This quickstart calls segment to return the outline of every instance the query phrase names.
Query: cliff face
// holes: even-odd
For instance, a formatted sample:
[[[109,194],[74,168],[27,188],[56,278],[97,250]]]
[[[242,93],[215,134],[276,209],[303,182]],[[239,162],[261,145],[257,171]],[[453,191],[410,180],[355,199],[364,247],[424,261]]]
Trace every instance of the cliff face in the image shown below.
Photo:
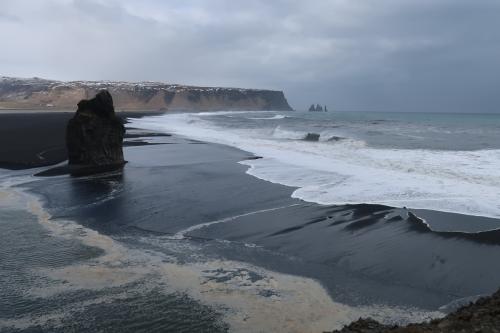
[[[100,90],[105,89],[112,93],[116,110],[161,110],[184,111],[250,110],[292,110],[282,92],[269,90],[204,87],[200,87],[152,82],[141,82],[137,83],[104,81],[78,81],[64,82],[37,78],[27,79],[0,77],[0,109],[72,109],[78,101],[92,97]]]

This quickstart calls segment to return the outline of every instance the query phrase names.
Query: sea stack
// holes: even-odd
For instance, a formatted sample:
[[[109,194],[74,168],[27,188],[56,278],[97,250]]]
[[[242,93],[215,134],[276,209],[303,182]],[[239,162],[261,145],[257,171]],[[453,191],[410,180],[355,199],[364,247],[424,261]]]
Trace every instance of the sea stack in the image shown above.
[[[81,100],[78,104],[78,108],[74,117],[68,121],[66,132],[66,142],[68,153],[68,162],[71,175],[81,175],[97,173],[118,169],[122,167],[125,163],[123,152],[123,138],[125,133],[125,129],[121,119],[115,115],[112,96],[107,90],[101,90],[94,98],[87,100]]]

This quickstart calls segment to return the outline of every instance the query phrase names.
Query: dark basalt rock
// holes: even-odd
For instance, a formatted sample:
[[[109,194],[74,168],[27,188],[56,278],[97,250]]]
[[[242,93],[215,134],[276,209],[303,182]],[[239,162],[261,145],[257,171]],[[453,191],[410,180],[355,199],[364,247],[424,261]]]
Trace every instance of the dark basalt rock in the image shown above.
[[[320,134],[314,133],[308,133],[304,138],[305,141],[319,141],[320,137]]]
[[[391,326],[383,325],[371,319],[361,319],[348,325],[341,330],[333,331],[337,333],[452,333],[477,332],[500,333],[500,290],[491,296],[481,298],[474,303],[471,303],[449,314],[443,318],[420,324],[411,324],[405,327]]]
[[[354,322],[347,326],[343,328],[340,332],[345,333],[385,333],[388,329],[392,329],[396,327],[389,327],[381,324],[371,319],[359,319],[358,321]]]
[[[325,104],[324,109],[321,105],[317,104],[316,103],[316,107],[313,103],[309,108],[308,111],[313,112],[328,112],[327,106]]]
[[[67,147],[70,173],[74,175],[80,175],[98,173],[117,169],[122,167],[125,163],[123,152],[123,138],[125,133],[125,129],[121,119],[115,115],[112,96],[107,90],[101,90],[93,99],[80,101],[75,116],[68,123],[66,133],[66,143]]]

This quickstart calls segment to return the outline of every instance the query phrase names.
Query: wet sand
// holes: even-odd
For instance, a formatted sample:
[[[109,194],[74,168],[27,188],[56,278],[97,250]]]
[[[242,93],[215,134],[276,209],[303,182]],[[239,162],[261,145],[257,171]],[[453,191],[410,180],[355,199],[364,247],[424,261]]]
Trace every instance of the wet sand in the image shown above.
[[[0,113],[0,168],[13,169],[21,169],[52,165],[66,160],[67,156],[65,145],[65,132],[67,121],[74,115],[74,111],[60,111],[56,112],[38,111],[4,111]],[[128,117],[136,117],[160,114],[157,112],[117,112],[118,116],[124,119]]]
[[[455,299],[474,295],[492,293],[500,283],[500,268],[493,263],[500,252],[498,232],[473,233],[434,231],[427,226],[425,221],[409,216],[406,210],[377,205],[324,206],[290,198],[293,188],[262,181],[246,174],[247,167],[236,162],[253,157],[248,153],[229,147],[199,142],[173,136],[150,138],[155,145],[126,148],[126,157],[129,162],[118,182],[119,191],[111,187],[109,183],[92,179],[63,182],[57,179],[48,179],[38,191],[65,208],[71,207],[72,213],[80,223],[106,233],[118,232],[125,228],[133,228],[147,232],[209,240],[218,239],[258,245],[275,253],[282,253],[295,259],[282,261],[229,252],[223,254],[233,259],[248,261],[271,269],[313,278],[320,280],[335,297],[349,304],[357,305],[375,302],[435,309]],[[97,205],[90,205],[96,198],[107,197],[108,191],[115,191],[114,198]],[[448,218],[447,224],[453,223],[456,215],[441,213],[440,222]],[[472,223],[475,217],[463,217]]]
[[[451,231],[456,214],[415,211],[416,217],[406,210],[376,205],[323,206],[291,198],[292,188],[260,180],[245,173],[247,167],[238,162],[255,156],[234,148],[201,142],[175,136],[161,136],[129,130],[129,140],[137,140],[143,144],[125,148],[125,157],[129,162],[122,173],[92,177],[72,178],[67,176],[49,177],[22,186],[41,196],[45,207],[55,220],[68,219],[130,247],[158,251],[175,257],[178,263],[192,263],[201,272],[203,284],[218,282],[212,289],[196,289],[197,279],[190,280],[196,293],[191,296],[208,304],[220,302],[226,306],[235,304],[212,291],[238,278],[252,286],[252,267],[303,278],[310,282],[290,283],[312,291],[300,296],[316,315],[305,313],[294,320],[313,319],[328,324],[328,311],[343,309],[347,314],[341,320],[356,319],[356,315],[371,316],[383,321],[401,323],[422,320],[435,314],[441,306],[466,297],[492,293],[500,284],[500,267],[496,264],[500,251],[500,239],[495,231],[479,233]],[[266,304],[275,304],[272,297],[287,292],[276,287],[258,290],[263,298],[250,298],[241,311],[254,319],[265,318]],[[292,311],[294,302],[300,301],[291,297],[281,300],[283,311]],[[325,295],[349,308],[326,305]],[[500,225],[499,220],[478,220],[481,224],[491,226]],[[474,223],[475,218],[460,216],[460,224]],[[438,217],[441,230],[428,227]],[[243,284],[231,289],[233,294],[249,287]],[[239,327],[244,331],[245,323],[234,319]],[[323,291],[310,281],[317,281],[324,287]],[[169,266],[171,279],[176,267]],[[322,299],[321,304],[313,302],[315,298]],[[74,273],[77,278],[84,269]],[[425,220],[418,218],[419,214],[425,215]]]

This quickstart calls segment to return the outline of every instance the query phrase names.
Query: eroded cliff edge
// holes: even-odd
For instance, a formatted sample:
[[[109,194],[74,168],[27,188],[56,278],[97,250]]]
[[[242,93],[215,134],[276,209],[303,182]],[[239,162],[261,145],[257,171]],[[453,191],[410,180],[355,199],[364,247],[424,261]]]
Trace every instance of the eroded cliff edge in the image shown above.
[[[281,111],[292,110],[282,91],[253,89],[206,87],[187,86],[183,85],[154,82],[136,82],[138,83],[111,81],[72,81],[66,82],[37,78],[25,79],[0,76],[0,109],[72,109],[74,105],[83,99],[89,99],[101,90],[108,90],[113,96],[115,107],[118,111],[125,110],[160,110],[183,111],[251,110],[274,110]]]

